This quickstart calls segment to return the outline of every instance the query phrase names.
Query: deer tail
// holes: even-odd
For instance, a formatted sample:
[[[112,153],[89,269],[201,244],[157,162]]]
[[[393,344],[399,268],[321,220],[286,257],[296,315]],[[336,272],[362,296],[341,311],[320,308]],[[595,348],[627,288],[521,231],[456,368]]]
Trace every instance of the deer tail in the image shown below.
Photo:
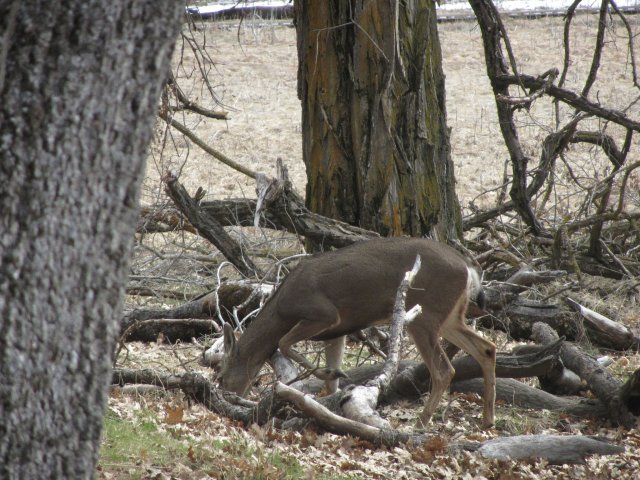
[[[469,298],[475,301],[479,308],[485,311],[486,303],[486,297],[482,287],[481,279],[480,275],[476,269],[471,267],[467,267],[468,271],[468,280],[467,287],[469,294]]]

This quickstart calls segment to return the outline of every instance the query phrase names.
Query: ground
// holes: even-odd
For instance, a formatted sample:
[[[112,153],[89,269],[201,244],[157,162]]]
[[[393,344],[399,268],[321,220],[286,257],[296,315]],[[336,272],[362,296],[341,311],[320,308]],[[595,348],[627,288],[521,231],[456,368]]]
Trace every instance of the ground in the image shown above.
[[[498,404],[496,428],[485,432],[480,429],[481,400],[471,395],[451,395],[442,404],[431,428],[436,440],[420,449],[376,449],[357,440],[312,431],[284,432],[254,427],[246,429],[186,401],[179,393],[129,388],[111,392],[98,478],[445,478],[631,478],[640,466],[640,432],[619,430],[595,421],[569,422],[550,412],[528,411]],[[303,193],[306,179],[301,157],[300,105],[296,95],[296,55],[295,32],[288,22],[250,20],[238,28],[237,22],[209,24],[193,35],[204,40],[213,63],[208,76],[211,88],[194,81],[194,57],[186,41],[180,43],[175,62],[178,80],[190,96],[206,106],[231,112],[229,121],[199,120],[188,114],[176,116],[210,145],[249,169],[274,175],[276,158],[282,156],[297,190]],[[471,201],[480,206],[491,205],[502,182],[506,154],[496,121],[494,100],[485,73],[479,30],[473,22],[439,24],[446,76],[448,122],[452,130],[452,157],[455,164],[459,198],[467,210]],[[481,440],[512,434],[569,432],[604,436],[628,448],[622,456],[591,458],[586,466],[551,466],[543,462],[507,462],[483,460],[472,454],[447,455],[445,446],[463,440]],[[174,169],[192,194],[200,186],[207,191],[205,198],[254,197],[254,181],[220,163],[174,132],[168,132],[159,124],[157,138],[150,155],[142,203],[151,204],[166,201],[159,178],[166,169]],[[185,235],[158,236],[137,242],[133,280],[150,279],[163,284],[180,283],[186,297],[207,290],[215,281],[215,275],[228,276],[229,268],[210,267],[209,276],[203,273],[202,262],[215,262],[218,257],[204,241]],[[523,73],[537,75],[553,67],[562,68],[562,18],[505,20]],[[161,342],[155,345],[131,344],[120,354],[116,365],[179,372],[192,369],[210,376],[211,372],[197,364],[202,347],[197,344],[166,345]],[[620,24],[608,32],[609,45],[597,86],[601,102],[612,107],[624,108],[623,99],[629,98],[627,53]],[[582,14],[575,21],[577,28],[573,35],[574,73],[567,79],[570,86],[580,85],[589,64],[596,18]],[[551,119],[550,106],[543,102],[519,116],[523,143],[534,160]],[[587,179],[605,172],[607,165],[596,151],[574,150],[574,173]],[[420,406],[416,402],[386,408],[383,413],[398,428],[409,429]],[[623,378],[637,365],[636,357],[617,355],[612,369]],[[158,298],[127,297],[128,306],[158,305]],[[264,241],[261,232],[252,228],[233,233]],[[285,235],[288,248],[300,249],[295,240]],[[628,113],[638,119],[640,110],[638,103]],[[505,338],[495,337],[500,349],[506,346]],[[209,93],[213,92],[219,104],[212,103]]]

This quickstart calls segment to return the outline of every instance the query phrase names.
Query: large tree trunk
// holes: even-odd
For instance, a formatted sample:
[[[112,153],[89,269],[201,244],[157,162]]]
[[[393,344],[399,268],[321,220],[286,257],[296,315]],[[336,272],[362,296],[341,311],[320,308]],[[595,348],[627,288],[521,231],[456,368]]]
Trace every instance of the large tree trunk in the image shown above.
[[[311,2],[296,1],[295,12],[299,57],[298,94],[302,102],[303,156],[307,169],[307,204],[312,211],[388,235],[410,234],[415,236],[434,233],[445,239],[458,236],[460,226],[459,207],[454,190],[454,178],[448,131],[445,120],[445,93],[434,3],[429,0],[391,1],[334,0]]]
[[[95,471],[115,339],[119,329],[123,289],[136,217],[138,193],[160,89],[167,70],[183,4],[169,0],[71,0],[63,2],[14,0],[0,3],[0,478],[93,478]]]

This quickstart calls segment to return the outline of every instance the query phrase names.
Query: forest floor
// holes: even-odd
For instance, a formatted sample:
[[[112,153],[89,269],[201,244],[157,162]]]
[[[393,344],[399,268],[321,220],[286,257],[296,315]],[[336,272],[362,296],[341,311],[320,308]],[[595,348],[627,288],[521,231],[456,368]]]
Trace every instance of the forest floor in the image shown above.
[[[431,428],[435,440],[420,448],[379,449],[358,440],[315,431],[283,432],[261,427],[244,428],[185,400],[181,393],[131,388],[114,390],[110,398],[98,478],[151,478],[155,479],[252,478],[633,478],[640,470],[640,430],[623,431],[598,420],[572,421],[552,412],[525,410],[498,404],[496,428],[484,432],[480,427],[481,398],[471,395],[452,394],[442,403]],[[210,23],[199,33],[213,62],[208,75],[210,88],[194,80],[195,58],[186,43],[179,46],[175,61],[178,80],[190,97],[207,107],[229,111],[228,121],[200,120],[188,113],[179,118],[209,144],[243,166],[274,177],[276,158],[282,157],[296,189],[303,195],[306,181],[301,152],[301,109],[296,93],[297,58],[295,32],[288,21],[254,21],[245,21],[240,29],[235,22]],[[446,78],[448,121],[459,196],[467,214],[471,204],[481,207],[492,205],[501,187],[507,154],[496,119],[494,99],[485,71],[480,34],[474,22],[439,23]],[[180,180],[192,194],[199,186],[206,190],[205,199],[254,197],[255,181],[212,158],[174,132],[168,132],[159,123],[156,141],[151,151],[142,200],[146,205],[167,202],[160,178],[169,168],[180,173]],[[536,433],[562,433],[599,435],[627,448],[623,455],[590,458],[586,465],[550,465],[543,461],[520,462],[487,460],[470,453],[447,454],[446,445],[463,440],[480,441],[501,436]],[[165,234],[136,247],[135,274],[181,282],[186,296],[206,291],[213,279],[202,279],[192,262],[171,261],[176,250],[188,251],[191,258],[216,255],[211,246],[187,234]],[[504,19],[522,72],[537,76],[552,67],[562,68],[562,17],[533,20]],[[209,376],[212,372],[197,364],[203,348],[197,344],[168,345],[160,341],[156,344],[130,343],[117,360],[117,365],[175,372],[196,371]],[[623,108],[633,92],[622,79],[626,78],[627,52],[620,25],[614,25],[606,37],[609,45],[596,87],[599,100],[613,108]],[[577,88],[588,70],[597,17],[580,15],[574,20],[573,69],[568,84]],[[532,158],[537,158],[541,142],[553,121],[551,105],[541,103],[519,117],[523,144]],[[576,151],[574,170],[585,177],[605,174],[606,162],[596,150]],[[382,413],[397,428],[409,430],[421,404],[408,403],[385,408]],[[623,379],[638,366],[637,354],[616,354],[610,370]],[[156,298],[127,297],[128,306],[158,306]],[[620,317],[638,327],[640,313],[627,305]],[[165,256],[161,267],[144,268],[147,252]],[[260,241],[262,233],[253,229],[237,229],[234,234]],[[510,343],[505,337],[489,331],[501,351]],[[299,249],[299,244],[290,236],[282,235],[290,248]],[[632,118],[640,118],[640,106],[636,104],[628,113]]]

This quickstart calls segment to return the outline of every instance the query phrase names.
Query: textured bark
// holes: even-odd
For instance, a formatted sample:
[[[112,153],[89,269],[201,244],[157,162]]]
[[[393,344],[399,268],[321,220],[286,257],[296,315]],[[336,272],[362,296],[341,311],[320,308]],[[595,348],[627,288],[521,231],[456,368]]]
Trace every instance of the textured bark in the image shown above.
[[[298,90],[303,112],[303,156],[307,169],[307,204],[312,211],[387,235],[409,234],[417,236],[435,232],[442,240],[457,238],[460,231],[459,205],[455,196],[453,166],[450,156],[449,132],[446,126],[444,80],[434,4],[431,0],[391,1],[334,0],[329,2],[296,2],[295,9],[299,61]]]
[[[94,477],[111,368],[110,364],[121,315],[123,287],[126,276],[140,183],[158,97],[178,29],[182,4],[173,1],[77,0],[58,2],[42,1],[0,1],[0,236],[0,474],[0,478],[89,478]]]

